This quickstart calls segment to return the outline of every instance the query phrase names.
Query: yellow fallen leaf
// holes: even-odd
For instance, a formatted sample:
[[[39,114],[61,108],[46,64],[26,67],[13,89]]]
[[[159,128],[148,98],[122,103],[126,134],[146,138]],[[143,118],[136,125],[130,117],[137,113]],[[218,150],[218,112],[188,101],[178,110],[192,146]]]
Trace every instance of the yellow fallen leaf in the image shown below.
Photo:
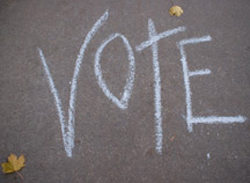
[[[25,166],[24,161],[25,163],[25,159],[24,155],[21,155],[17,160],[17,156],[13,154],[10,154],[9,158],[8,156],[8,162],[4,163],[1,164],[3,169],[3,172],[6,173],[11,173],[19,171],[19,170]]]
[[[172,16],[174,16],[174,15],[178,17],[182,15],[180,14],[183,14],[183,11],[181,7],[176,5],[172,6],[169,10],[169,14]]]

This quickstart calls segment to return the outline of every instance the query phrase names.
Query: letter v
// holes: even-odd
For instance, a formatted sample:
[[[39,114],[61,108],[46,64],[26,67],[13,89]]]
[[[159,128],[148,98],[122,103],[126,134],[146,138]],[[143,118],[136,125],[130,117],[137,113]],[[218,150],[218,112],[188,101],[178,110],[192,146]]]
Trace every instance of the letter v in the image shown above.
[[[88,33],[81,47],[77,58],[71,85],[70,96],[68,111],[68,122],[66,122],[64,112],[62,108],[61,100],[60,99],[56,88],[48,66],[46,60],[42,51],[39,47],[38,50],[44,69],[45,73],[47,77],[50,88],[51,91],[54,97],[55,102],[61,127],[62,134],[64,146],[66,152],[68,157],[72,157],[72,151],[74,147],[74,131],[75,105],[75,101],[77,86],[77,82],[79,73],[84,55],[86,49],[89,43],[103,24],[107,21],[108,17],[108,9],[99,19]]]

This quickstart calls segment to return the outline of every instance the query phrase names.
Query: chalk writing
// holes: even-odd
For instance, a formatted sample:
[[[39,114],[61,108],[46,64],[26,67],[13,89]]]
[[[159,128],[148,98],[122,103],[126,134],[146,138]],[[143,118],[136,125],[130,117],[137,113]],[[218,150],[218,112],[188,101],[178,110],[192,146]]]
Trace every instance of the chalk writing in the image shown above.
[[[207,124],[220,123],[243,123],[246,119],[245,117],[241,116],[218,116],[198,117],[194,117],[192,113],[192,106],[191,95],[192,95],[190,87],[190,77],[195,76],[203,75],[206,74],[210,74],[211,72],[209,69],[194,71],[193,72],[189,70],[186,58],[186,54],[184,49],[184,45],[195,44],[210,41],[213,39],[209,36],[203,36],[205,37],[197,38],[193,38],[181,40],[181,41],[177,43],[177,47],[179,48],[181,56],[181,61],[183,69],[184,81],[185,88],[186,94],[186,110],[187,116],[186,120],[189,133],[193,131],[193,124],[203,123]]]
[[[107,97],[116,104],[119,108],[124,109],[126,109],[128,106],[128,102],[131,96],[131,94],[133,86],[134,79],[135,63],[134,55],[131,47],[126,37],[118,33],[114,34],[113,34],[105,40],[97,50],[95,58],[95,72],[98,82],[99,86],[100,86]],[[116,38],[119,37],[123,40],[123,42],[127,50],[128,56],[128,60],[130,61],[128,75],[127,74],[126,84],[124,88],[124,91],[121,100],[120,100],[111,93],[102,77],[102,73],[100,64],[100,60],[102,52],[106,45]]]
[[[52,93],[53,93],[56,105],[58,111],[59,119],[61,125],[61,129],[63,138],[64,146],[66,152],[69,157],[72,157],[72,150],[74,147],[74,126],[75,120],[74,122],[75,116],[75,101],[78,77],[81,66],[85,51],[89,43],[96,33],[100,28],[106,21],[108,18],[108,11],[106,11],[94,25],[90,31],[87,35],[80,49],[80,51],[77,58],[73,76],[71,84],[70,97],[69,105],[68,110],[68,123],[66,123],[59,96],[48,67],[44,56],[42,51],[39,47],[38,49],[44,68],[46,74],[48,79],[50,88]]]
[[[97,81],[100,87],[108,99],[109,99],[120,108],[124,110],[128,108],[128,102],[131,97],[133,88],[135,71],[135,60],[133,50],[127,38],[123,35],[119,33],[111,34],[111,35],[102,42],[96,52],[94,64],[94,70]],[[108,9],[99,19],[88,33],[80,49],[76,62],[72,80],[69,84],[71,85],[70,92],[70,97],[68,109],[68,120],[66,123],[64,111],[56,88],[45,57],[41,48],[37,48],[51,92],[54,98],[60,123],[64,146],[66,152],[68,157],[72,157],[72,153],[74,146],[75,103],[78,77],[85,52],[90,42],[100,28],[104,25],[108,18]],[[159,33],[157,33],[153,20],[149,19],[148,22],[148,40],[135,47],[136,51],[139,52],[143,51],[146,47],[151,47],[152,55],[152,61],[154,76],[154,102],[155,112],[154,116],[155,122],[155,133],[156,143],[155,148],[157,153],[162,154],[162,143],[163,139],[162,120],[161,86],[160,67],[158,56],[158,41],[169,36],[185,31],[185,27],[180,27]],[[193,116],[192,111],[192,107],[190,82],[190,78],[193,77],[211,74],[211,70],[206,69],[191,71],[189,70],[184,47],[185,45],[194,44],[210,41],[213,39],[209,36],[205,36],[200,38],[195,38],[185,39],[178,42],[177,46],[180,51],[184,80],[184,84],[186,97],[186,110],[187,116],[186,118],[187,128],[189,132],[193,132],[193,124],[207,124],[226,123],[224,124],[233,123],[241,123],[245,122],[247,118],[243,116],[209,116],[205,117],[201,116]],[[126,82],[121,99],[119,99],[109,90],[103,77],[100,62],[103,51],[106,46],[116,38],[121,38],[125,47],[129,64]],[[206,158],[210,159],[210,154],[208,154]]]
[[[157,34],[154,23],[151,19],[149,19],[148,24],[148,28],[149,40],[140,44],[140,45],[135,47],[137,51],[141,51],[146,48],[150,46],[151,46],[153,60],[154,78],[154,82],[155,102],[155,125],[156,147],[156,151],[161,154],[162,152],[162,141],[163,137],[162,128],[162,114],[161,93],[161,87],[160,68],[158,58],[158,41],[162,39],[163,38],[167,37],[182,31],[185,31],[185,27],[180,27],[176,29],[169,30],[159,34]]]

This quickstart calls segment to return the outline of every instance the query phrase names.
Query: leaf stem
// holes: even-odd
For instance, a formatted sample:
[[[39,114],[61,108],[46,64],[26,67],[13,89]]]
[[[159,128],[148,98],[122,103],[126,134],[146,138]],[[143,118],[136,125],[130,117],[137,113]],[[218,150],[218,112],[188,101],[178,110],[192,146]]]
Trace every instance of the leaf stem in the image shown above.
[[[15,171],[20,178],[22,182],[23,183],[24,179],[23,177],[19,172]]]
[[[173,7],[175,5],[174,0],[171,0]]]

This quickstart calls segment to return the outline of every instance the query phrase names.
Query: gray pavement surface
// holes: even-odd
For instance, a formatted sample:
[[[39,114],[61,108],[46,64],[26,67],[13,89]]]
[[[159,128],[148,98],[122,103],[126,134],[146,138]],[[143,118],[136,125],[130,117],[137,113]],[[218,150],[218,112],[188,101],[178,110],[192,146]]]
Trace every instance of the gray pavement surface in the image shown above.
[[[167,11],[172,5],[171,0],[122,0],[77,0],[73,1],[59,0],[0,0],[0,7],[0,163],[5,162],[10,153],[18,155],[24,154],[26,158],[26,166],[21,171],[25,183],[179,183],[250,183],[250,177],[250,46],[250,0],[205,0],[173,1],[184,9],[184,13],[180,18],[170,16]],[[113,33],[119,33],[125,36],[131,45],[135,60],[134,83],[128,103],[127,109],[121,109],[105,95],[95,75],[95,55],[102,42]],[[108,9],[108,18],[87,45],[79,73],[75,101],[74,147],[72,151],[72,157],[68,157],[65,150],[59,117],[55,102],[38,49],[42,50],[59,96],[67,125],[71,85],[76,62],[81,47],[88,33],[96,22]],[[187,61],[190,70],[210,69],[212,74],[189,78],[192,92],[192,108],[193,116],[244,116],[246,120],[242,123],[222,124],[194,124],[192,133],[187,130],[186,94],[181,54],[176,43],[184,39],[204,37],[210,35],[212,41],[185,46]],[[103,79],[113,95],[121,99],[129,70],[129,64],[126,48],[121,38],[115,38],[103,50],[100,62]],[[185,26],[186,30],[158,41],[158,56],[161,84],[162,154],[157,153],[156,148],[157,144],[155,118],[155,88],[152,45],[139,52],[135,48],[149,39],[148,24],[149,18],[153,21],[157,33]],[[21,182],[15,174],[6,175],[0,172],[0,182],[7,183]]]

